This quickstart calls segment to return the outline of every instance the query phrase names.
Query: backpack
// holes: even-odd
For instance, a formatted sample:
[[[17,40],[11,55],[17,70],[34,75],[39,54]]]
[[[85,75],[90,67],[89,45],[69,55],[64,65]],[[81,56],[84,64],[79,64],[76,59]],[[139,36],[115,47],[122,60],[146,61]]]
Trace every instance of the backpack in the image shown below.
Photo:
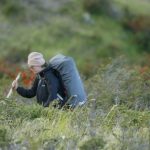
[[[59,74],[63,83],[64,87],[66,91],[67,97],[69,100],[68,99],[68,104],[73,107],[74,107],[78,105],[83,104],[86,102],[86,95],[83,84],[81,80],[80,76],[75,63],[72,57],[65,56],[61,54],[59,54],[53,57],[49,60],[49,65],[52,69],[56,70]]]

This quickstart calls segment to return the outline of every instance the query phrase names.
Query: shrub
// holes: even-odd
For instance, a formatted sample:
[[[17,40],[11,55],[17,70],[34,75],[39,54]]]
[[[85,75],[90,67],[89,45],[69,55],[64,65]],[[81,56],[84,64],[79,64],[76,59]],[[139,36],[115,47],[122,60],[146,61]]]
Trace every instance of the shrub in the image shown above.
[[[95,13],[93,14],[100,13],[104,13],[108,12],[108,11],[110,8],[110,0],[83,0],[83,6],[85,10],[91,13]]]
[[[98,137],[93,137],[95,138],[90,138],[92,139],[88,140],[85,142],[80,146],[80,150],[95,150],[102,149],[104,147],[105,143],[102,138]]]
[[[140,49],[139,51],[144,51],[150,53],[150,41],[149,43],[150,39],[150,29],[148,29],[150,28],[146,29],[137,33],[136,35],[136,39],[135,40],[138,45]]]
[[[2,6],[2,12],[7,16],[15,16],[20,15],[24,13],[24,8],[21,2],[20,1],[20,0],[15,1],[17,0],[5,0],[7,1],[2,1],[0,2]]]
[[[150,22],[150,17],[148,16],[143,16],[141,15],[137,16],[131,13],[127,10],[126,11],[126,15],[125,19],[122,20],[122,23],[124,28],[132,33],[133,33],[133,35],[135,43],[136,44],[139,46],[140,51],[150,52],[150,35],[149,37],[150,33],[150,28],[149,30]]]
[[[12,47],[11,51],[3,58],[6,60],[8,61],[6,62],[12,63],[16,63],[14,64],[21,62],[26,62],[27,61],[27,57],[30,52],[30,49],[26,48],[24,48]]]
[[[0,147],[2,147],[8,144],[9,141],[8,140],[7,134],[7,130],[4,126],[0,126]]]
[[[139,72],[137,71],[139,70],[132,70],[126,67],[127,62],[126,64],[122,59],[117,59],[112,62],[112,63],[105,67],[100,69],[98,74],[88,80],[87,84],[87,88],[90,98],[92,98],[96,99],[96,105],[97,107],[101,107],[107,109],[112,105],[115,104],[123,104],[127,105],[132,108],[137,109],[143,109],[148,108],[150,107],[149,98],[149,84],[148,80],[146,81],[141,77]]]

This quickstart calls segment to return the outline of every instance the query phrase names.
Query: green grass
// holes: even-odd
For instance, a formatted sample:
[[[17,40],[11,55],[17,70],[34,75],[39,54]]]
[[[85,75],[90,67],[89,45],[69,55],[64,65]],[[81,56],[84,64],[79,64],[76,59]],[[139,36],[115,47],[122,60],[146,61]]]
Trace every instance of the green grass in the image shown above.
[[[31,6],[25,8],[25,14],[18,14],[14,17],[8,16],[0,9],[0,60],[8,61],[12,61],[11,57],[16,59],[19,66],[26,62],[29,51],[37,51],[42,52],[47,60],[57,53],[63,53],[72,56],[75,60],[81,74],[86,77],[84,82],[88,96],[88,103],[82,108],[78,108],[73,111],[59,110],[55,109],[51,106],[48,108],[44,108],[38,105],[32,100],[24,99],[14,93],[10,99],[5,99],[12,81],[7,75],[0,77],[1,82],[0,89],[0,148],[5,149],[27,149],[31,150],[46,149],[56,149],[61,150],[72,149],[89,150],[93,149],[114,150],[134,149],[139,150],[148,150],[149,146],[150,132],[150,110],[149,93],[150,89],[149,74],[149,69],[145,72],[140,73],[140,65],[149,65],[148,57],[147,53],[143,53],[142,50],[135,41],[135,35],[124,28],[120,22],[104,14],[96,15],[89,15],[92,21],[87,23],[85,19],[85,11],[80,1],[73,0],[57,10],[40,8]],[[142,15],[149,16],[150,5],[148,1],[132,0],[115,0],[118,7],[122,10],[125,6],[129,7],[130,12],[138,16]],[[115,108],[111,111],[112,107]]]
[[[130,11],[134,14],[140,15],[144,15],[149,16],[150,12],[150,6],[149,1],[145,0],[140,1],[142,0],[115,0],[115,2],[119,4],[123,7],[128,7]]]
[[[29,149],[50,148],[54,147],[58,149],[74,148],[79,147],[89,149],[92,145],[93,142],[97,139],[104,141],[102,145],[102,149],[120,149],[125,147],[130,149],[134,147],[135,149],[142,146],[144,144],[146,149],[149,145],[149,121],[150,113],[145,111],[146,112],[134,111],[129,109],[123,106],[118,106],[116,110],[111,113],[107,119],[105,119],[105,115],[100,114],[98,109],[93,110],[92,105],[81,109],[77,109],[73,112],[67,111],[55,110],[51,107],[44,109],[37,105],[19,105],[15,102],[0,101],[0,107],[7,108],[5,111],[1,111],[1,116],[3,112],[7,115],[0,120],[5,120],[5,124],[1,126],[0,131],[4,134],[1,134],[1,146],[7,148],[9,142],[12,147],[15,142],[17,147],[25,147]],[[100,143],[93,146],[97,149]],[[92,140],[92,143],[88,142],[88,140]],[[136,142],[132,143],[131,144],[131,140]],[[90,99],[88,102],[92,104]],[[11,108],[13,111],[11,112]]]
[[[61,149],[74,149],[78,148],[82,150],[87,150],[94,146],[97,149],[118,149],[116,150],[125,149],[140,149],[147,150],[149,146],[150,115],[149,106],[150,108],[149,97],[149,80],[144,80],[143,76],[139,74],[138,70],[129,67],[129,64],[122,57],[113,61],[108,65],[100,67],[96,75],[84,82],[88,93],[88,102],[84,107],[75,109],[74,111],[54,109],[51,104],[49,108],[44,108],[33,102],[29,104],[23,101],[21,97],[15,94],[10,99],[6,99],[3,92],[7,87],[1,87],[0,110],[0,146],[6,149],[13,147],[12,149],[21,148],[23,147],[29,149],[46,149],[50,148]],[[4,84],[9,80],[3,79],[3,85]]]
[[[104,16],[90,16],[94,20],[94,24],[88,24],[84,22],[83,15],[84,12],[79,2],[73,2],[70,4],[71,8],[67,7],[68,10],[72,9],[74,11],[64,12],[60,15],[50,15],[46,14],[48,19],[44,22],[26,23],[24,22],[20,23],[4,17],[3,15],[0,16],[3,26],[1,30],[1,34],[0,49],[2,52],[1,58],[5,55],[9,55],[9,52],[15,49],[21,50],[24,49],[28,49],[33,50],[40,51],[44,53],[47,59],[52,56],[59,52],[71,55],[79,60],[79,66],[85,63],[83,61],[89,58],[94,62],[95,58],[97,58],[96,63],[100,58],[102,59],[108,57],[112,57],[117,55],[124,54],[128,56],[132,59],[138,55],[138,48],[133,41],[133,36],[124,30],[120,24],[114,20],[108,17]],[[122,6],[126,5],[125,1],[120,1]],[[147,9],[145,9],[145,13],[149,14]],[[140,5],[136,3],[135,7]],[[82,58],[78,57],[79,53]],[[140,8],[146,8],[144,6]]]

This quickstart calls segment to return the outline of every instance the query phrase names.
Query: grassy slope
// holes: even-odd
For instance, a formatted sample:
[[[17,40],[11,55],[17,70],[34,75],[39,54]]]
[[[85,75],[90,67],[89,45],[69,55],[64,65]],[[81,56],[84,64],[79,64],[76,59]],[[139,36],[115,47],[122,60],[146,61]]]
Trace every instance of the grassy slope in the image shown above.
[[[149,103],[149,80],[145,81],[137,72],[129,69],[128,64],[124,65],[119,60],[117,63],[109,61],[111,65],[105,66],[105,62],[108,58],[123,54],[137,61],[141,56],[137,51],[137,47],[132,41],[132,35],[126,32],[119,23],[105,16],[91,16],[95,24],[85,24],[83,17],[84,12],[79,1],[73,1],[69,9],[64,7],[61,11],[61,16],[59,13],[51,15],[46,14],[48,19],[44,22],[37,21],[32,23],[18,22],[14,19],[9,19],[1,14],[0,17],[1,26],[0,31],[0,45],[1,57],[9,54],[12,50],[17,52],[29,49],[43,52],[47,59],[57,53],[62,52],[70,55],[76,58],[76,62],[84,74],[89,74],[94,66],[99,67],[99,63],[102,63],[100,69],[97,74],[86,82],[86,86],[89,97],[89,101],[86,107],[82,109],[78,109],[73,112],[54,109],[52,107],[45,109],[35,104],[29,105],[20,101],[20,97],[16,95],[8,101],[3,97],[8,81],[9,80],[1,79],[0,94],[0,147],[4,147],[12,149],[21,149],[25,148],[34,150],[51,148],[62,149],[75,149],[79,147],[83,150],[98,149],[111,150],[131,149],[148,150],[149,146],[150,121]],[[116,0],[119,6],[128,5],[133,12],[139,14],[149,14],[149,6],[147,2],[132,0]],[[118,101],[123,104],[117,107],[107,116],[114,102]],[[91,100],[96,97],[96,102]],[[20,57],[25,58],[21,54]]]
[[[58,10],[56,14],[45,14],[46,19],[43,23],[38,21],[31,23],[16,23],[16,19],[6,20],[4,16],[0,15],[1,25],[1,33],[0,49],[2,52],[1,56],[5,55],[9,55],[9,53],[12,49],[16,49],[19,51],[26,49],[41,51],[45,54],[46,58],[48,59],[56,53],[61,52],[71,55],[78,59],[77,63],[80,68],[84,70],[87,61],[93,65],[98,62],[102,62],[99,60],[108,57],[116,56],[121,54],[126,55],[134,60],[138,60],[139,57],[137,47],[133,41],[132,35],[128,33],[123,29],[119,23],[112,19],[102,16],[91,16],[91,20],[95,23],[91,24],[85,23],[84,18],[84,12],[79,2],[73,1],[70,5],[62,8]],[[148,14],[150,6],[145,4],[146,2],[140,2],[135,5],[129,5],[134,13],[141,14],[145,13]],[[119,5],[124,6],[130,4],[125,1],[117,1]],[[136,9],[139,5],[144,7]],[[134,4],[134,1],[129,2]],[[23,58],[25,56],[19,56]]]
[[[114,109],[109,116],[105,117],[106,114],[100,113],[99,110],[94,108],[92,102],[89,107],[78,109],[73,112],[62,111],[55,109],[51,107],[47,109],[43,109],[42,107],[35,105],[29,105],[19,104],[15,102],[11,102],[4,100],[6,101],[1,101],[1,107],[5,108],[5,112],[0,111],[3,112],[3,116],[1,116],[1,120],[5,119],[5,123],[1,123],[0,129],[1,135],[1,145],[5,147],[9,143],[8,147],[12,147],[12,149],[20,148],[35,149],[46,148],[67,149],[76,149],[78,146],[82,149],[87,150],[93,148],[100,149],[100,148],[116,150],[125,149],[140,149],[144,146],[144,150],[148,149],[149,136],[148,119],[150,117],[150,113],[147,111],[143,112],[135,111],[129,109],[123,106],[120,106]]]

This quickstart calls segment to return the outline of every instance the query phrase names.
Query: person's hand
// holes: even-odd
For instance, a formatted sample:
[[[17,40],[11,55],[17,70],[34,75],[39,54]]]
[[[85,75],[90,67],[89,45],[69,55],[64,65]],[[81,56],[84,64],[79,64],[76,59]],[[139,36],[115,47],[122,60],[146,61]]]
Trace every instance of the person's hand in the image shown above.
[[[18,81],[16,80],[15,79],[12,83],[12,89],[15,90],[18,88]]]

